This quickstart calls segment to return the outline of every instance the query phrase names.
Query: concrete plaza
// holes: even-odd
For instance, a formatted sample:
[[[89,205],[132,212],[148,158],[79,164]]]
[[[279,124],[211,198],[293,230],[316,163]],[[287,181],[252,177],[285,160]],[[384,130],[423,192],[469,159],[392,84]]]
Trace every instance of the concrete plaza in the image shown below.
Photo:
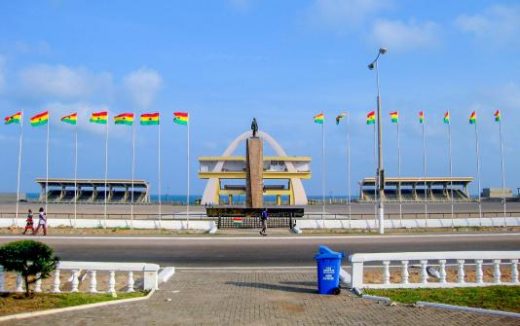
[[[344,290],[339,296],[321,296],[316,293],[315,269],[303,269],[279,268],[270,270],[181,269],[147,301],[138,302],[32,318],[8,323],[12,325],[255,325],[446,325],[518,325],[517,319],[435,309],[431,308],[420,308],[402,305],[390,306],[359,298]]]

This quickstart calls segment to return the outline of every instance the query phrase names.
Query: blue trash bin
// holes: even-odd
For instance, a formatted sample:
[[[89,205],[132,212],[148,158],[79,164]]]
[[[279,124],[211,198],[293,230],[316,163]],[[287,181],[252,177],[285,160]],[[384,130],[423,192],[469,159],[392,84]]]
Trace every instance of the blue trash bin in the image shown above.
[[[336,252],[325,246],[321,245],[318,253],[315,257],[317,264],[318,290],[319,294],[325,294],[327,295],[340,293],[339,278],[342,258],[344,258],[344,253]]]

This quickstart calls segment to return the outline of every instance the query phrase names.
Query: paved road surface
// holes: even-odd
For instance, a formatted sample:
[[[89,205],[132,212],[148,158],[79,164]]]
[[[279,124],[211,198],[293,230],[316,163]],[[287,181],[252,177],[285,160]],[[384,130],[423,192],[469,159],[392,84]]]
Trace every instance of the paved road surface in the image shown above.
[[[178,267],[213,267],[236,266],[252,267],[267,266],[311,266],[315,264],[313,257],[320,244],[327,245],[336,250],[347,253],[364,252],[440,251],[473,250],[520,250],[520,233],[482,234],[445,234],[382,236],[303,237],[299,236],[258,238],[253,232],[253,237],[199,237],[187,238],[183,237],[143,238],[103,237],[93,238],[83,237],[75,238],[57,237],[37,238],[53,246],[61,260],[123,262],[144,262],[157,263],[164,266],[171,265]],[[16,239],[12,237],[0,237],[0,244]]]

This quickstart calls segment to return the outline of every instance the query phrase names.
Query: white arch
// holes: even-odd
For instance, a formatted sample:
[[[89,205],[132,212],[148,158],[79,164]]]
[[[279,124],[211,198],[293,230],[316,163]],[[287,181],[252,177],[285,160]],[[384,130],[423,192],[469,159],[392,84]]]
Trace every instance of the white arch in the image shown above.
[[[215,204],[216,199],[218,204],[218,178],[210,178],[207,183],[206,187],[204,191],[201,203],[203,205],[208,205]],[[308,205],[307,197],[300,178],[290,178],[291,187],[293,194],[295,205]],[[246,141],[251,136],[251,131],[246,131],[233,140],[223,153],[223,157],[231,156],[242,142]],[[278,156],[287,156],[285,151],[275,139],[265,132],[261,131],[258,131],[258,137],[262,139],[268,143]],[[212,172],[222,172],[224,161],[218,161]],[[296,172],[293,162],[284,162],[288,172]]]

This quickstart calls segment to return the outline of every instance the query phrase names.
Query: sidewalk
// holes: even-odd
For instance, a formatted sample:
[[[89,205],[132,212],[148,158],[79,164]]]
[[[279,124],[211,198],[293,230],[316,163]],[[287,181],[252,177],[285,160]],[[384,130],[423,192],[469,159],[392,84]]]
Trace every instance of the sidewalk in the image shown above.
[[[270,271],[230,271],[182,269],[149,300],[144,302],[125,304],[70,313],[58,314],[13,322],[9,325],[162,325],[326,325],[467,325],[518,325],[518,320],[510,318],[485,316],[471,313],[402,306],[387,306],[359,298],[345,291],[338,296],[321,296],[316,294],[315,275],[314,271],[294,272],[280,270]]]

